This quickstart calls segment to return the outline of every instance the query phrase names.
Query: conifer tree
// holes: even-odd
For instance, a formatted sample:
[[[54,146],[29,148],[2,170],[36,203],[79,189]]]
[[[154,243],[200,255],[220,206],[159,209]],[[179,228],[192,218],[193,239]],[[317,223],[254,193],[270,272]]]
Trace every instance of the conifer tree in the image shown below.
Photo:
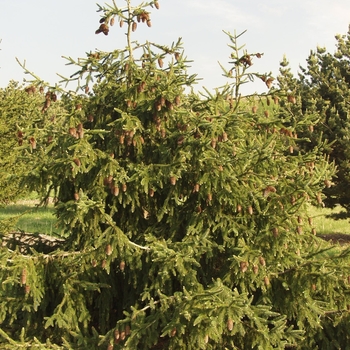
[[[323,192],[326,196],[324,202],[326,206],[333,207],[338,204],[345,208],[348,214],[350,213],[349,170],[349,144],[348,140],[349,130],[348,120],[350,107],[349,105],[350,89],[349,89],[350,77],[349,68],[350,26],[349,31],[346,35],[336,35],[336,51],[332,54],[325,49],[318,46],[316,50],[312,50],[307,60],[307,68],[301,67],[301,71],[298,78],[294,78],[294,90],[301,97],[300,107],[304,113],[308,113],[312,110],[317,122],[315,126],[310,125],[309,128],[304,130],[304,135],[309,138],[312,142],[305,145],[306,150],[314,146],[319,142],[319,138],[328,142],[329,146],[326,151],[330,158],[330,160],[335,162],[337,166],[337,173],[332,179],[332,187],[329,182]],[[292,81],[288,78],[287,86]]]
[[[14,147],[23,142],[23,133],[20,128],[28,128],[26,117],[21,113],[25,113],[29,110],[27,94],[19,89],[18,84],[11,82],[7,88],[0,90],[0,129],[2,138],[0,152],[0,203],[4,204],[14,200],[23,192],[19,187],[19,179],[18,175],[23,172],[25,168],[24,164],[20,161],[18,152],[14,152]]]
[[[98,7],[102,15],[96,34],[107,34],[116,20],[127,29],[127,47],[110,52],[90,52],[85,59],[69,60],[79,68],[71,79],[78,79],[80,90],[75,94],[57,91],[65,106],[52,121],[50,105],[44,112],[45,118],[42,126],[32,130],[38,145],[30,157],[36,166],[24,180],[42,193],[44,198],[54,191],[56,215],[64,233],[51,252],[11,250],[7,246],[1,249],[0,332],[2,348],[34,347],[49,349],[281,349],[285,348],[314,349],[324,343],[330,348],[346,344],[349,300],[349,250],[330,245],[316,237],[307,209],[310,203],[321,204],[324,182],[333,176],[334,169],[322,152],[325,145],[321,142],[307,152],[298,151],[298,143],[308,141],[297,137],[304,124],[303,117],[291,111],[295,101],[272,90],[272,76],[250,73],[250,68],[262,53],[250,53],[238,45],[239,35],[227,33],[232,51],[229,68],[223,68],[223,73],[234,81],[212,93],[206,91],[199,95],[190,90],[197,78],[187,74],[187,62],[180,40],[168,46],[147,42],[143,44],[132,42],[132,32],[151,25],[150,7],[159,8],[158,1],[153,1],[134,6],[127,0],[124,8],[115,4]],[[270,90],[266,95],[241,97],[239,87],[244,81],[256,77],[263,79]],[[337,335],[331,339],[324,329]]]
[[[26,158],[24,153],[27,151],[32,152],[36,145],[36,141],[32,137],[31,128],[38,127],[43,123],[43,113],[41,113],[43,95],[42,92],[42,87],[31,85],[24,87],[13,81],[11,81],[7,87],[0,90],[0,129],[1,133],[0,162],[0,204],[4,204],[12,202],[28,193],[26,186],[20,186],[20,179],[30,167],[30,159]],[[58,106],[54,106],[51,111],[54,113]]]

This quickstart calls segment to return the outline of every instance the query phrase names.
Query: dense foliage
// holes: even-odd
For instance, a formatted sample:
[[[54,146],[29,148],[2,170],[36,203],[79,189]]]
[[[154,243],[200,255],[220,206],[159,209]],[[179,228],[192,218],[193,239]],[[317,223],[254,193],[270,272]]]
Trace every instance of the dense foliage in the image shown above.
[[[200,96],[191,90],[196,78],[187,74],[187,63],[180,41],[169,46],[131,43],[130,36],[138,26],[150,24],[149,5],[159,8],[157,0],[133,8],[128,0],[126,9],[113,6],[99,7],[103,14],[97,33],[108,34],[110,24],[119,19],[127,28],[128,45],[125,49],[108,52],[94,51],[76,62],[80,93],[69,94],[49,88],[50,93],[44,103],[54,94],[62,99],[63,108],[53,113],[50,106],[44,110],[40,126],[31,129],[31,137],[37,142],[29,157],[34,165],[25,180],[29,187],[42,191],[44,197],[54,193],[56,201],[56,213],[64,234],[50,252],[1,248],[0,331],[2,348],[85,349],[252,349],[293,348],[299,349],[338,348],[348,343],[349,267],[349,250],[332,246],[316,237],[311,217],[307,215],[308,204],[322,205],[322,189],[336,171],[323,154],[325,144],[320,141],[306,152],[298,146],[309,141],[298,136],[305,128],[313,125],[315,115],[293,111],[298,102],[294,95],[271,93],[265,95],[240,97],[239,87],[244,80],[259,76],[271,88],[272,76],[249,73],[251,65],[263,55],[237,48],[239,35],[228,34],[232,50],[230,66],[223,73],[234,82],[212,93],[206,92]],[[33,86],[43,84],[35,79]]]
[[[32,91],[26,92],[15,83],[11,82],[8,87],[4,89],[0,89],[0,128],[1,136],[0,159],[0,204],[4,204],[16,199],[25,193],[25,188],[22,188],[19,184],[21,177],[27,168],[28,164],[21,160],[21,152],[16,149],[17,146],[22,146],[27,140],[23,130],[28,128],[35,119],[40,120],[42,116],[36,107],[40,102],[28,94]]]
[[[327,186],[323,192],[326,196],[324,203],[331,208],[340,203],[350,215],[350,192],[349,159],[350,149],[349,142],[350,80],[350,26],[347,35],[337,35],[336,51],[332,53],[327,52],[325,48],[318,47],[317,50],[311,52],[307,60],[307,68],[302,68],[298,78],[290,77],[284,80],[282,87],[292,89],[300,98],[300,107],[303,113],[308,114],[312,111],[317,122],[315,126],[311,126],[304,133],[312,142],[305,145],[306,150],[316,146],[320,138],[330,143],[326,151],[330,158],[337,166],[337,174],[332,180],[333,186]]]
[[[48,94],[50,94],[50,102],[51,102],[51,92],[47,93],[45,98],[42,86],[37,86],[30,85],[26,87],[22,86],[15,82],[11,82],[6,88],[0,90],[0,129],[1,133],[0,162],[0,204],[6,204],[14,201],[28,194],[28,186],[22,183],[21,179],[28,173],[33,166],[31,157],[27,157],[28,153],[36,152],[36,140],[33,134],[33,130],[37,130],[43,126],[48,116],[45,114]],[[51,114],[50,118],[54,118],[55,114],[61,109],[60,103],[54,104],[51,107]],[[52,100],[56,100],[53,92]]]

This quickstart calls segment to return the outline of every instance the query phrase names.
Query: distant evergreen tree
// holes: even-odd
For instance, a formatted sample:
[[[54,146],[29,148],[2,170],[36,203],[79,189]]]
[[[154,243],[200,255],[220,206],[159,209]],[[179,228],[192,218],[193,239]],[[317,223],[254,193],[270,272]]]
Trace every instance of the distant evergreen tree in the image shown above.
[[[128,43],[126,49],[109,52],[94,51],[85,58],[70,62],[79,66],[76,75],[82,90],[80,94],[59,94],[65,107],[53,117],[50,105],[44,112],[43,126],[31,130],[37,144],[30,157],[35,165],[26,180],[31,187],[55,193],[56,211],[59,222],[65,233],[51,252],[11,250],[1,247],[0,332],[2,348],[81,349],[270,349],[295,348],[299,349],[338,348],[348,343],[349,267],[349,250],[330,245],[316,237],[311,217],[306,213],[310,203],[321,204],[324,182],[332,178],[335,169],[324,156],[322,142],[306,153],[298,151],[299,140],[298,133],[306,123],[312,124],[312,117],[292,113],[295,100],[281,94],[241,97],[239,87],[245,80],[258,76],[271,88],[272,76],[249,73],[249,68],[261,54],[250,54],[237,46],[238,35],[228,34],[232,51],[230,69],[224,69],[225,75],[234,79],[232,84],[200,97],[190,89],[197,79],[187,74],[187,62],[179,41],[168,47],[152,43],[139,44],[131,42],[132,32],[152,23],[148,6],[159,7],[158,1],[153,1],[133,7],[128,0],[126,9],[111,5],[101,6],[102,17],[97,32],[107,34],[115,19],[126,26]]]
[[[5,204],[13,201],[28,193],[28,187],[20,185],[21,179],[30,168],[29,159],[25,157],[25,153],[34,151],[36,145],[36,141],[32,136],[32,132],[30,129],[39,127],[43,122],[43,113],[41,112],[43,105],[43,95],[40,91],[40,86],[29,85],[25,88],[12,80],[6,88],[0,89],[0,128],[1,136],[0,159],[0,204]],[[53,110],[58,109],[55,106]]]
[[[0,130],[1,134],[0,163],[0,203],[4,204],[14,200],[23,192],[19,186],[19,179],[18,175],[22,175],[25,165],[19,161],[19,154],[13,150],[18,144],[23,142],[23,137],[22,132],[20,129],[21,126],[26,128],[28,126],[22,113],[29,110],[27,94],[19,89],[17,84],[13,82],[5,89],[0,89]]]
[[[338,204],[345,208],[350,216],[350,192],[349,159],[350,149],[349,142],[350,80],[349,60],[350,54],[350,26],[347,35],[336,35],[337,44],[335,53],[328,53],[325,48],[318,47],[316,51],[311,51],[307,61],[307,68],[302,68],[298,78],[295,78],[294,89],[299,97],[303,113],[313,113],[317,122],[315,126],[310,125],[309,128],[304,130],[304,135],[312,141],[304,146],[306,150],[316,146],[320,138],[327,141],[329,145],[326,150],[331,160],[335,162],[337,169],[336,175],[332,178],[332,182],[327,182],[326,187],[323,192],[326,197],[324,201],[325,205],[329,207],[333,207]],[[289,80],[285,83],[288,85],[291,80]]]

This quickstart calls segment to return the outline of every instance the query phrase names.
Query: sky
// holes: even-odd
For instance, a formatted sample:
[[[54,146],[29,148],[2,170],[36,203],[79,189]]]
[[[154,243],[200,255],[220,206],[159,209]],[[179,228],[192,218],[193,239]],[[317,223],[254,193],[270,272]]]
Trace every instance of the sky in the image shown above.
[[[239,42],[249,53],[265,53],[261,59],[253,61],[252,72],[278,74],[279,64],[285,54],[293,73],[297,73],[300,65],[305,67],[310,50],[315,50],[317,46],[326,47],[329,52],[334,53],[336,45],[335,34],[345,35],[348,31],[350,22],[350,0],[295,0],[291,1],[273,0],[248,0],[159,0],[160,10],[153,9],[151,13],[152,27],[139,25],[133,39],[142,43],[146,40],[169,46],[181,36],[187,58],[193,61],[188,73],[199,75],[198,90],[205,86],[209,91],[226,83],[227,79],[223,77],[219,62],[229,68],[231,50],[228,46],[229,40],[224,31],[240,33],[246,31],[241,37]],[[68,64],[62,56],[69,56],[75,59],[85,57],[86,53],[97,49],[105,51],[124,48],[126,44],[125,28],[121,29],[116,24],[110,31],[108,36],[95,34],[101,14],[97,12],[96,2],[102,5],[113,1],[111,0],[27,0],[0,0],[0,88],[7,86],[10,80],[21,82],[25,79],[29,79],[15,59],[26,63],[26,68],[51,85],[55,85],[61,80],[57,73],[68,77],[78,69]],[[259,80],[244,87],[247,93],[266,91],[266,86]],[[115,0],[118,6],[125,6],[125,0]],[[134,6],[139,2],[133,0]]]

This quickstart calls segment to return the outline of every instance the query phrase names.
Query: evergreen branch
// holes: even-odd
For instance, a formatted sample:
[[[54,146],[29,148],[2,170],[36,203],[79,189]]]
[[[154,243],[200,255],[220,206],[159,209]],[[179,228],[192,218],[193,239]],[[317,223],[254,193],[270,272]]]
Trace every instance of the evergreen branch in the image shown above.
[[[42,254],[35,256],[22,254],[8,248],[8,252],[12,254],[16,254],[16,256],[19,256],[24,259],[31,259],[36,260],[40,258],[48,259],[57,258],[62,258],[74,255],[87,254],[92,253],[90,252],[82,253],[81,251],[77,251],[71,252],[73,251],[68,252],[64,252],[52,254]],[[7,262],[15,262],[15,260],[13,259],[7,259]]]
[[[79,255],[90,255],[93,250],[94,252],[97,248],[84,252],[78,251],[61,252],[48,254],[41,254],[37,256],[35,256],[27,254],[23,254],[19,253],[14,250],[7,248],[7,249],[9,253],[18,255],[25,259],[37,259],[42,258],[46,259],[51,258],[63,258],[74,255],[76,256]],[[129,240],[128,239],[128,243],[133,246],[140,249],[145,250],[150,252],[151,248],[147,246],[142,246],[133,242]],[[7,262],[14,262],[14,260],[12,259],[7,259]]]
[[[115,224],[113,220],[110,216],[105,213],[105,216],[106,220],[109,224],[109,225],[115,229],[119,228],[115,225]],[[150,250],[150,248],[146,246],[146,247],[139,245],[133,242],[128,239],[127,240],[129,244],[134,246],[140,249],[142,249],[148,251]]]
[[[16,60],[17,62],[25,72],[25,74],[28,74],[32,76],[35,80],[36,81],[40,83],[45,85],[49,85],[48,83],[44,83],[44,81],[43,81],[34,73],[28,70],[25,66],[25,60],[22,64],[16,56]]]
[[[146,305],[146,306],[139,310],[138,311],[137,313],[145,311],[151,308],[151,305]],[[152,304],[152,305],[156,305],[156,304],[160,303],[160,300],[156,300],[158,301],[154,301]]]
[[[1,336],[5,339],[11,344],[17,346],[18,346],[18,343],[13,340],[13,339],[9,337],[9,335],[0,328],[0,336]]]
[[[326,311],[324,312],[324,316],[332,315],[341,313],[345,313],[349,314],[349,310],[345,309],[340,309],[342,310],[332,310]]]
[[[139,245],[129,240],[128,243],[138,248],[143,250],[150,251],[151,249],[150,247],[144,246]]]
[[[297,266],[294,266],[288,269],[277,273],[277,275],[283,275],[288,273],[294,271],[300,270],[311,265],[324,264],[324,261],[314,260],[310,261],[307,261],[304,263]],[[327,259],[332,260],[330,261],[335,260],[340,258],[344,258],[344,253],[343,250],[339,255],[335,256],[333,255],[327,256]],[[323,250],[312,255],[310,256],[318,255],[324,252],[331,250],[337,247],[331,247],[329,248],[323,249]],[[346,250],[346,251],[350,252],[347,250]],[[349,255],[347,254],[345,254],[345,255]]]

